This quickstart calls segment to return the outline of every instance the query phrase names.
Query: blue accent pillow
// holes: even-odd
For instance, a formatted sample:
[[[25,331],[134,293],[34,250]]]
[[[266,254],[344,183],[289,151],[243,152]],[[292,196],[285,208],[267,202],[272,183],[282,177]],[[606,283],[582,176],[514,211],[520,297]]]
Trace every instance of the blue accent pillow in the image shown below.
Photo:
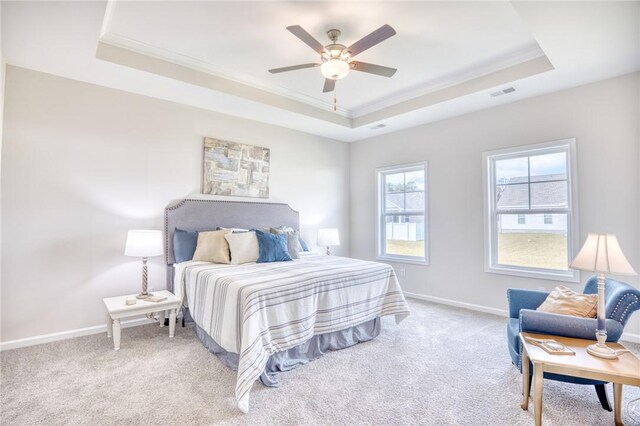
[[[285,261],[292,261],[288,251],[288,236],[285,234],[273,234],[259,230],[255,230],[259,246],[259,256],[256,263],[263,263]]]
[[[175,260],[176,263],[192,260],[197,245],[198,235],[198,231],[187,231],[176,228],[173,235],[173,248]]]
[[[299,238],[299,242],[301,247],[304,252],[308,252],[309,250],[309,249],[305,241],[301,238]]]

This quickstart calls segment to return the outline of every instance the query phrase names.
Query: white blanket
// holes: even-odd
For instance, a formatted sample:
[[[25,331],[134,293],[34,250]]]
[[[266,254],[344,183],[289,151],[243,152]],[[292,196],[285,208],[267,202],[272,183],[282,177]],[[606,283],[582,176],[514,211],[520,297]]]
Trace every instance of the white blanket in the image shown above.
[[[249,407],[249,393],[253,384],[263,371],[270,355],[296,346],[316,335],[342,330],[385,315],[395,315],[398,323],[409,314],[409,309],[392,268],[385,264],[332,256],[308,255],[298,260],[288,262],[236,265],[221,265],[198,262],[186,262],[176,266],[182,273],[175,282],[176,292],[183,295],[183,303],[188,306],[193,320],[227,351],[240,354],[236,388],[237,406],[246,413]]]

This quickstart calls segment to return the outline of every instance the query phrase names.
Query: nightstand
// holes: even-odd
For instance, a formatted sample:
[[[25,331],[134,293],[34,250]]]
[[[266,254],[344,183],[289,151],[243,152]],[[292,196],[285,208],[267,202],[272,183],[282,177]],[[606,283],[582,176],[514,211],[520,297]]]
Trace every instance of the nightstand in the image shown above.
[[[103,299],[105,305],[107,310],[107,333],[108,337],[113,337],[114,347],[115,350],[120,349],[121,326],[119,321],[123,318],[153,313],[159,313],[160,327],[164,327],[165,311],[170,311],[169,324],[169,337],[174,338],[176,318],[176,311],[179,307],[181,303],[180,299],[170,292],[165,290],[152,292],[156,296],[164,296],[168,298],[161,302],[149,302],[142,299],[136,299],[136,303],[132,305],[126,305],[125,300],[131,298],[136,298],[136,294],[130,295],[107,298]]]

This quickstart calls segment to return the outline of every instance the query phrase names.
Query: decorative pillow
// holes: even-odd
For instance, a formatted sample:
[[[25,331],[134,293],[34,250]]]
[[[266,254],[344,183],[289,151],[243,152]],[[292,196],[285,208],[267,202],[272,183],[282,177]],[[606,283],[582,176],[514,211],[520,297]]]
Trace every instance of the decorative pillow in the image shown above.
[[[575,316],[579,317],[592,318],[596,317],[597,313],[597,294],[583,294],[577,293],[570,289],[564,286],[558,286],[548,296],[544,302],[537,309],[537,311]]]
[[[270,229],[272,233],[281,233],[292,232],[295,230],[291,227],[289,227],[285,225],[280,225],[282,226],[272,227]]]
[[[198,231],[187,231],[176,228],[173,235],[173,250],[176,263],[179,263],[192,260],[197,245],[198,235]]]
[[[299,238],[299,243],[302,249],[301,251],[308,252],[309,250],[309,249],[305,241],[301,238]]]
[[[301,249],[299,242],[299,232],[295,231],[291,228],[282,227],[280,228],[271,228],[270,230],[272,234],[286,234],[288,239],[287,243],[288,245],[288,250],[289,254],[292,259],[300,259],[299,253]]]
[[[197,246],[193,258],[194,261],[203,261],[217,263],[223,263],[230,264],[230,258],[229,245],[225,237],[226,235],[231,233],[231,230],[220,230],[218,231],[198,232]]]
[[[300,257],[299,252],[303,250],[299,243],[299,231],[294,231],[291,233],[287,233],[288,239],[288,249],[290,256],[294,259],[299,259]]]
[[[259,246],[255,231],[246,231],[248,232],[235,233],[235,232],[225,235],[225,238],[229,245],[231,257],[231,264],[255,263],[258,259],[259,255]]]
[[[218,226],[216,229],[217,230],[230,230],[234,233],[238,233],[249,232],[249,230],[248,229],[240,228],[227,228]]]
[[[302,251],[307,252],[310,250],[309,249],[306,243],[303,239],[299,237],[298,240],[298,251],[300,252]],[[281,226],[274,228],[270,229],[272,233],[278,233],[272,231],[276,230],[283,231],[288,233],[289,232],[294,232],[293,228],[285,226],[286,225],[281,225]]]
[[[262,263],[284,261],[291,261],[292,259],[288,252],[288,236],[285,234],[273,234],[257,230],[255,231],[259,245],[259,256],[256,263]]]

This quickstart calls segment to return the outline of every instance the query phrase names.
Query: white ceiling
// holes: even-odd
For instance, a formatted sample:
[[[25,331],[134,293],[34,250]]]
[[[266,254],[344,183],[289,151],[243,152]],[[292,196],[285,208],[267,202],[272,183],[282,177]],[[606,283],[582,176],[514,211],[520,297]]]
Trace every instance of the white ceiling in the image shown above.
[[[9,64],[270,123],[349,142],[634,71],[640,70],[640,2],[394,2],[137,2],[119,1],[108,6],[104,1],[68,3],[2,2],[2,36],[4,60]],[[334,26],[342,30],[341,42],[348,45],[385,23],[392,25],[398,34],[358,56],[358,60],[399,68],[393,79],[353,72],[338,83],[338,113],[331,111],[332,94],[321,94],[323,79],[316,68],[275,75],[266,72],[270,68],[315,61],[316,54],[284,28],[298,23],[324,44],[328,41],[323,33]],[[516,93],[492,99],[488,94],[507,85],[517,87]],[[198,82],[182,77],[194,73],[184,71],[200,71]],[[380,121],[388,126],[380,130],[369,129]]]
[[[128,45],[143,44],[163,54],[178,55],[194,59],[216,74],[315,104],[323,103],[329,108],[333,101],[333,93],[321,93],[324,80],[318,68],[301,70],[273,75],[266,71],[271,68],[319,61],[319,55],[285,29],[298,23],[323,44],[331,43],[325,32],[335,27],[343,31],[339,41],[347,46],[386,23],[391,24],[399,34],[357,56],[357,60],[394,67],[399,70],[392,79],[354,71],[337,85],[339,106],[350,116],[357,116],[362,107],[374,107],[382,101],[400,94],[421,92],[456,73],[472,71],[493,61],[503,61],[513,55],[532,52],[537,57],[544,55],[510,3],[443,3],[439,2],[381,3],[372,4],[315,2],[291,3],[261,2],[248,7],[245,3],[189,3],[125,2],[115,4],[105,30],[106,34],[128,40]]]

